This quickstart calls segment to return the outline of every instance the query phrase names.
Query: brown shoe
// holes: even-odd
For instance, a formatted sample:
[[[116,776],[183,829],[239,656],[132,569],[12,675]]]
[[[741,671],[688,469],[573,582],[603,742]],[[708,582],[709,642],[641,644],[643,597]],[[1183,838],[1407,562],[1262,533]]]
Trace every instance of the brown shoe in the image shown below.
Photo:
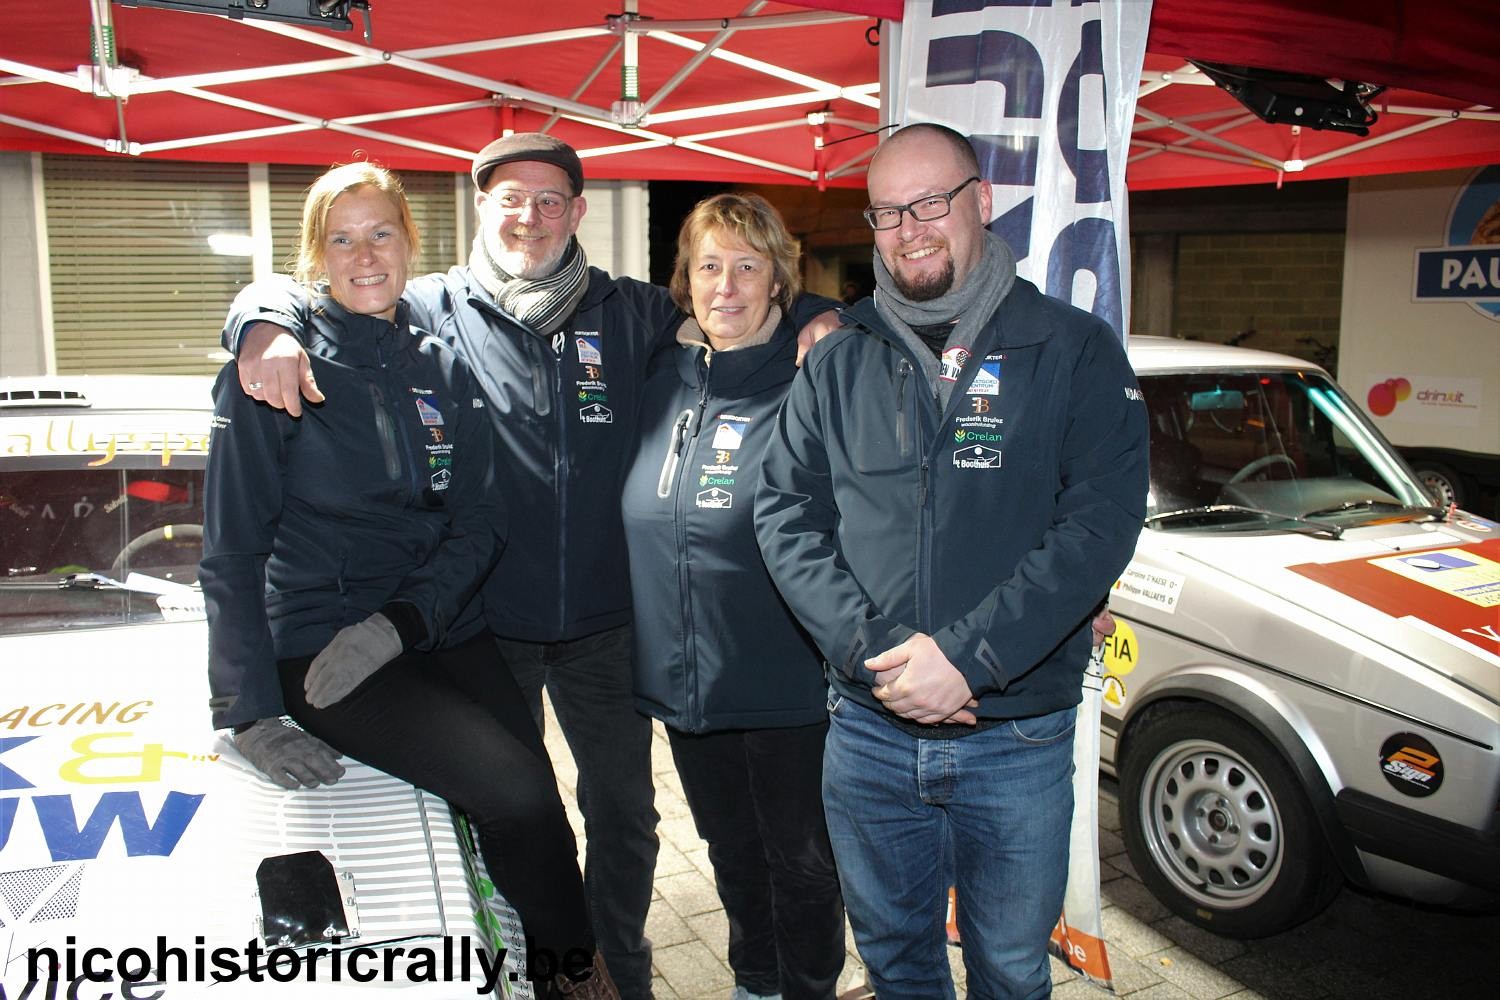
[[[571,980],[559,972],[553,982],[555,995],[572,1000],[621,1000],[619,992],[610,975],[600,954],[596,952],[594,956],[591,975],[581,980]]]
[[[866,979],[865,982],[849,989],[838,995],[837,1000],[875,1000],[875,992]]]

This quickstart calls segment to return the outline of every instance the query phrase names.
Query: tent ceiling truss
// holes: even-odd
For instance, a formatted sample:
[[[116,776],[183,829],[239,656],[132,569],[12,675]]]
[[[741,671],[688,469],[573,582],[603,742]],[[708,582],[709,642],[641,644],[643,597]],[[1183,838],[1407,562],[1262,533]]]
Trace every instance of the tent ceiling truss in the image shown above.
[[[582,158],[614,156],[667,145],[689,149],[808,181],[818,181],[818,173],[713,145],[714,140],[753,133],[837,123],[866,131],[877,123],[816,113],[769,123],[673,136],[646,126],[711,120],[741,113],[841,99],[878,111],[878,80],[848,88],[733,51],[725,46],[739,32],[869,20],[861,15],[824,11],[755,16],[767,4],[753,0],[738,17],[700,20],[644,20],[631,13],[637,4],[626,2],[627,13],[606,17],[605,24],[389,52],[325,33],[274,21],[232,20],[244,29],[266,31],[340,53],[337,57],[165,78],[150,78],[124,66],[82,66],[72,75],[0,58],[1,86],[37,83],[123,100],[134,95],[169,92],[281,119],[282,125],[145,142],[129,141],[121,115],[118,136],[94,136],[0,113],[0,122],[116,153],[139,155],[321,129],[327,129],[468,161],[477,152],[408,137],[370,125],[482,108],[522,108],[550,115],[544,130],[561,118],[589,125],[629,140],[578,149]],[[344,117],[322,118],[226,95],[211,88],[256,81],[330,73],[386,65],[472,88],[484,95],[473,100],[391,110]],[[582,78],[571,96],[546,93],[440,65],[432,60],[458,55],[550,44],[612,34],[618,40]],[[690,60],[644,103],[636,120],[623,122],[617,109],[592,106],[576,100],[627,46],[630,35],[695,53]],[[709,59],[721,60],[793,85],[797,89],[774,97],[656,112],[662,101]],[[91,0],[96,34],[109,25],[108,0]],[[712,34],[707,42],[687,38],[687,34]]]

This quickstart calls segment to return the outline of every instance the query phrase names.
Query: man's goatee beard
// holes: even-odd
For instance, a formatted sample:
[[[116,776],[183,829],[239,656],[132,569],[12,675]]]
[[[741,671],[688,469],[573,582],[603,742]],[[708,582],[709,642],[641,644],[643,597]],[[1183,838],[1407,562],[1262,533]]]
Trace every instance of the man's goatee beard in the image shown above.
[[[951,289],[954,278],[954,267],[951,255],[938,273],[914,280],[909,279],[894,269],[890,269],[897,289],[901,295],[910,301],[919,302],[929,301],[943,296]]]

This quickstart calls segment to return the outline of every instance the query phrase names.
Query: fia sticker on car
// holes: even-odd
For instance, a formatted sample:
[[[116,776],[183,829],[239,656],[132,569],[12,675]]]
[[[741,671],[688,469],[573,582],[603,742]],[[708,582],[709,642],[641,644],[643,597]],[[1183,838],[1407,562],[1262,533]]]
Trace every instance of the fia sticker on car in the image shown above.
[[[741,446],[747,421],[736,418],[732,420],[721,417],[716,428],[712,443],[712,447],[717,450],[735,450]]]
[[[1137,667],[1139,650],[1137,637],[1131,626],[1121,618],[1115,617],[1115,633],[1104,638],[1101,654],[1101,661],[1105,671],[1102,693],[1105,703],[1116,709],[1123,708],[1126,700],[1126,689],[1123,679]]]
[[[971,353],[967,348],[960,346],[948,347],[942,354],[940,359],[941,365],[940,378],[946,381],[956,381]]]
[[[1131,562],[1114,585],[1111,595],[1125,598],[1173,615],[1185,582],[1185,576],[1146,565]]]
[[[430,477],[431,488],[435,491],[442,491],[449,488],[451,481],[451,471],[446,468],[441,468]]]
[[[959,449],[953,453],[953,463],[955,467],[967,469],[997,469],[1001,467],[1002,453],[997,449],[991,448],[980,445]]]
[[[578,362],[585,365],[602,365],[602,353],[598,334],[576,334],[575,340]]]
[[[421,423],[425,426],[439,426],[445,423],[441,412],[424,398],[418,397],[415,402]]]
[[[710,509],[732,509],[733,493],[717,487],[699,492],[696,496],[696,507]]]
[[[1388,738],[1382,745],[1380,755],[1380,767],[1385,778],[1399,793],[1414,797],[1426,797],[1436,792],[1443,782],[1443,763],[1434,745],[1420,735],[1412,733],[1397,733]]]
[[[1000,386],[1000,361],[986,359],[976,372],[974,378],[967,391],[971,395],[998,395]]]
[[[597,402],[579,409],[579,418],[582,423],[591,424],[611,424],[613,419],[612,410]]]

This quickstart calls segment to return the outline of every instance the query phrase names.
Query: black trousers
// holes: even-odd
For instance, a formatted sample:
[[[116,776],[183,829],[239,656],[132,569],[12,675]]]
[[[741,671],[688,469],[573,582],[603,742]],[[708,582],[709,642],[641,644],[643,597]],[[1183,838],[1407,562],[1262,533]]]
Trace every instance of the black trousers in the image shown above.
[[[827,722],[810,726],[690,735],[668,727],[669,744],[698,833],[708,844],[708,853],[729,924],[728,959],[738,985],[757,995],[781,994],[784,1000],[831,1000],[844,962],[844,910],[823,811],[821,789],[823,750]]]
[[[559,960],[571,948],[594,954],[595,942],[578,867],[576,844],[541,737],[510,672],[500,663],[488,634],[454,647],[427,653],[406,653],[385,665],[342,700],[320,711],[307,704],[302,684],[312,657],[283,660],[278,665],[286,710],[302,726],[340,752],[441,797],[467,815],[477,833],[480,850],[492,882],[516,910],[534,947],[549,949]]]

